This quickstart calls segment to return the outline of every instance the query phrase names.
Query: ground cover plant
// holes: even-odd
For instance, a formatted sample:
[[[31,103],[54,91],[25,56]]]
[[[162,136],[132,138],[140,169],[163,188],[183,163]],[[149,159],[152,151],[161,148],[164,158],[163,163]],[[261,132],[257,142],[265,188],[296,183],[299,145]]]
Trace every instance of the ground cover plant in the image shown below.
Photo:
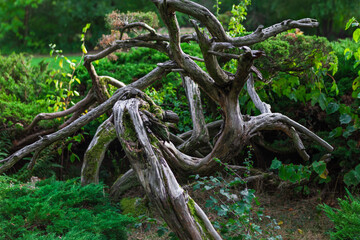
[[[62,181],[57,181],[53,178],[43,180],[33,177],[31,181],[24,183],[12,178],[0,175],[0,238],[5,239],[105,239],[127,239],[127,227],[134,223],[134,219],[121,214],[119,209],[112,205],[105,194],[103,185],[89,185],[83,188],[77,179]]]

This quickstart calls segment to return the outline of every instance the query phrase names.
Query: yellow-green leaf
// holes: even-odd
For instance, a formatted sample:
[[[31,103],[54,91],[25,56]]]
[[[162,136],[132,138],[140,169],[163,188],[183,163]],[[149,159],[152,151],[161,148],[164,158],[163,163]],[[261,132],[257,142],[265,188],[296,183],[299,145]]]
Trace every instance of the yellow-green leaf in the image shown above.
[[[319,175],[320,178],[325,179],[327,178],[328,174],[329,173],[327,169],[325,169],[323,173]]]
[[[357,28],[353,33],[353,38],[355,42],[358,42],[360,37],[360,28]]]
[[[63,68],[63,60],[62,58],[59,62],[60,69],[61,68]]]

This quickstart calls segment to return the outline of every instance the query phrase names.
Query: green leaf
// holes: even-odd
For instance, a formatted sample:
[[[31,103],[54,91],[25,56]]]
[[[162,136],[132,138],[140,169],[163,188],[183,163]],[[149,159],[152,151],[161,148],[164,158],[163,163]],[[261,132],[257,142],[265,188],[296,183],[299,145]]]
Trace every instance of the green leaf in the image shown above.
[[[325,110],[326,109],[327,101],[326,97],[322,92],[319,96],[319,97],[318,101],[320,106],[322,110]]]
[[[359,86],[360,88],[360,76],[358,77],[354,80],[352,84],[352,89],[355,91]]]
[[[339,90],[337,85],[335,81],[333,81],[331,89],[330,88],[331,91],[336,93],[337,96],[339,94]]]
[[[331,114],[339,110],[340,107],[339,104],[335,103],[336,102],[333,102],[329,103],[326,110],[327,114]]]
[[[326,169],[326,163],[323,161],[316,162],[316,161],[312,163],[312,166],[315,172],[319,175],[323,174]]]
[[[351,119],[352,119],[350,115],[346,114],[342,114],[340,117],[340,119],[339,119],[341,124],[346,124],[350,123]]]
[[[357,146],[357,142],[354,140],[351,140],[347,141],[347,144],[350,148],[355,149]]]
[[[282,162],[280,161],[276,158],[272,161],[272,165],[271,163],[270,169],[278,169],[282,166]]]
[[[86,48],[84,44],[82,44],[81,47],[82,52],[85,54],[87,54],[87,52]]]
[[[352,185],[356,186],[357,185],[360,183],[360,174],[357,172],[353,170],[351,170],[351,171],[344,175],[344,180],[345,184],[349,186]]]
[[[329,138],[337,137],[341,136],[343,131],[342,127],[338,127],[334,129],[329,133]]]
[[[345,30],[349,29],[349,28],[355,20],[355,18],[353,17],[350,19],[349,20],[346,24]]]
[[[355,42],[358,42],[360,37],[360,28],[357,28],[353,33],[353,38]]]

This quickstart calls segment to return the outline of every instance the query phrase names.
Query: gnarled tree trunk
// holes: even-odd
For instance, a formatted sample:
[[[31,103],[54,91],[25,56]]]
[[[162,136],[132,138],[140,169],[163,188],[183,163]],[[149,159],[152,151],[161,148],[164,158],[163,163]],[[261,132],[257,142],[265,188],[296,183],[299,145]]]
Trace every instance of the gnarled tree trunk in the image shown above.
[[[310,159],[300,136],[305,136],[331,152],[334,148],[302,125],[279,113],[272,113],[269,105],[261,101],[254,88],[253,72],[261,79],[261,74],[254,66],[254,61],[263,55],[260,51],[252,50],[249,46],[267,39],[289,29],[301,27],[315,27],[319,24],[314,19],[287,20],[266,28],[260,26],[251,34],[241,37],[229,37],[216,17],[206,8],[189,0],[152,0],[158,9],[162,19],[168,29],[169,35],[161,35],[144,23],[125,23],[122,30],[140,27],[149,33],[125,40],[117,40],[108,48],[96,54],[85,56],[85,65],[92,80],[93,86],[87,97],[72,108],[62,112],[48,115],[42,114],[36,117],[34,121],[25,131],[29,131],[38,121],[73,114],[71,121],[66,123],[62,128],[21,149],[5,159],[0,160],[0,174],[8,170],[18,161],[33,152],[32,166],[41,150],[53,143],[69,136],[91,121],[105,113],[113,115],[100,126],[85,155],[82,176],[82,184],[98,183],[98,171],[108,144],[115,138],[115,132],[130,161],[132,169],[116,181],[111,190],[111,195],[117,198],[131,185],[132,179],[136,176],[149,198],[172,230],[181,239],[221,239],[202,210],[181,187],[174,176],[173,171],[185,177],[191,174],[206,174],[216,171],[219,166],[215,159],[227,162],[237,156],[242,149],[252,141],[261,141],[261,131],[276,130],[282,131],[291,138],[299,155],[306,160]],[[150,73],[127,86],[110,76],[98,76],[92,62],[105,57],[117,50],[132,47],[148,47],[166,54],[170,60],[164,63],[160,63]],[[169,132],[164,122],[176,121],[177,117],[173,113],[164,111],[153,102],[150,98],[140,91],[172,71],[181,72],[189,103],[193,124],[193,130],[176,136]],[[221,107],[222,120],[205,125],[200,98],[200,89]],[[249,96],[262,114],[255,116],[246,116],[242,114],[239,99],[241,91],[246,83]],[[193,18],[192,23],[196,31],[194,34],[181,36],[175,13],[180,12],[187,14]],[[203,60],[183,53],[180,43],[190,41],[198,43],[202,52]],[[233,74],[223,70],[218,61],[218,56],[237,60],[237,71]],[[105,84],[111,84],[120,88],[109,98]],[[238,48],[242,51],[240,55],[225,53],[225,50]],[[198,28],[198,21],[207,28],[208,34]],[[205,61],[206,71],[198,66],[197,61]],[[93,104],[99,105],[82,116],[86,109]]]

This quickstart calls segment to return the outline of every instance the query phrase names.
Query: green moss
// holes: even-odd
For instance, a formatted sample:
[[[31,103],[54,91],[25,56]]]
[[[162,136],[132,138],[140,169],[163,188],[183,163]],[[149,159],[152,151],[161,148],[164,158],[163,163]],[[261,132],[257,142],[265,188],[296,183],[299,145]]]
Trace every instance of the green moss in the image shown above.
[[[122,198],[120,201],[120,205],[123,214],[129,214],[135,217],[137,217],[143,215],[148,214],[148,210],[141,198]]]
[[[206,240],[211,239],[215,239],[208,233],[208,229],[207,231],[205,224],[201,218],[197,215],[195,208],[195,201],[190,197],[189,196],[188,206],[191,214],[194,218],[197,223],[201,226],[202,230],[206,235],[207,236],[203,236],[203,239]]]

